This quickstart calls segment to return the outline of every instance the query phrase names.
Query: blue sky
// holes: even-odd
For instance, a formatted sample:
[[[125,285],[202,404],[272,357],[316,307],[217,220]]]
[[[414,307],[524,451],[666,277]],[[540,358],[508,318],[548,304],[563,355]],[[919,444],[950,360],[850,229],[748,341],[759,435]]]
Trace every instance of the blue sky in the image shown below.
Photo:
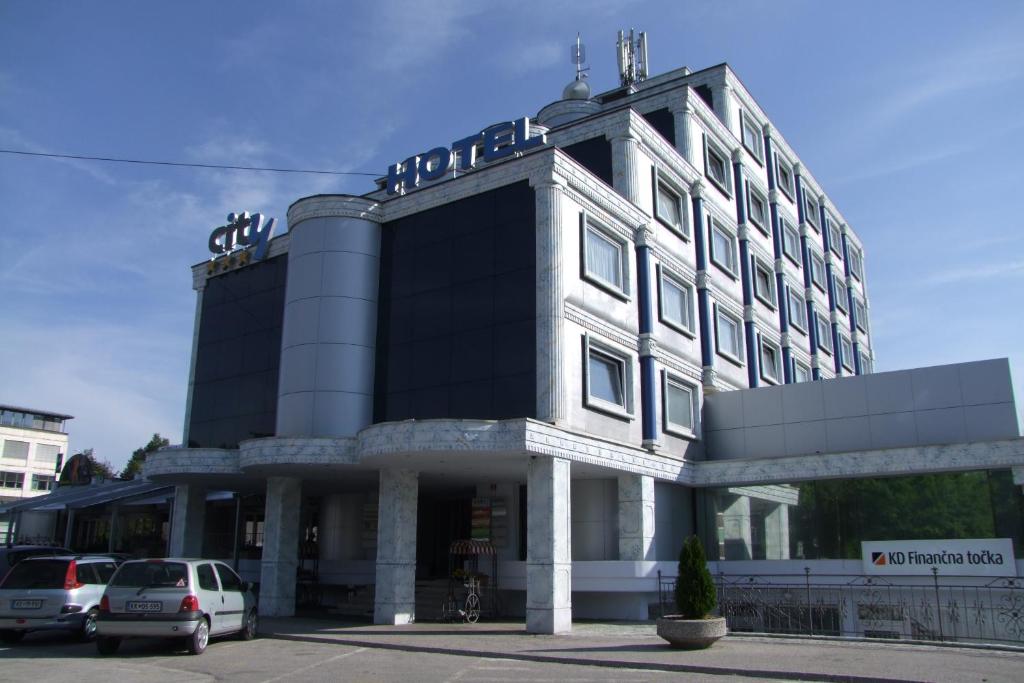
[[[460,138],[497,121],[535,114],[573,78],[567,49],[579,31],[587,47],[592,87],[597,93],[617,85],[614,44],[617,29],[647,30],[652,75],[685,65],[697,69],[728,61],[864,241],[878,371],[1009,355],[1019,404],[1024,403],[1024,259],[1021,210],[1015,208],[1024,154],[1024,5],[1018,2],[627,2],[329,2],[35,2],[0,1],[0,148],[43,152],[379,173],[413,153]],[[371,188],[367,178],[256,173],[38,159],[0,154],[0,402],[68,412],[72,451],[90,447],[118,468],[155,432],[180,441],[194,311],[189,266],[206,259],[208,234],[234,210],[262,211],[284,223],[287,206],[300,196],[328,192],[361,194]]]

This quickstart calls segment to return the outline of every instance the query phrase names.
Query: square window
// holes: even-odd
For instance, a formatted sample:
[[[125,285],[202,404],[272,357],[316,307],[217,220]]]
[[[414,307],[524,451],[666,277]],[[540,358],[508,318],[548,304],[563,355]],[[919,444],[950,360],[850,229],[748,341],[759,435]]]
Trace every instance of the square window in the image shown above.
[[[588,219],[583,219],[584,230],[583,241],[583,278],[624,299],[628,296],[626,272],[628,253],[624,244],[602,229],[592,224]]]
[[[801,239],[798,231],[790,222],[785,219],[781,219],[783,230],[783,250],[786,256],[795,264],[800,268],[801,262]]]
[[[810,256],[811,276],[811,281],[820,289],[824,292],[826,287],[825,280],[825,266],[823,258],[815,252],[811,252]]]
[[[659,281],[659,310],[660,320],[669,326],[692,335],[694,331],[693,298],[691,286],[661,270]]]
[[[851,274],[858,279],[862,279],[863,270],[862,255],[859,249],[851,246],[849,249],[849,266]]]
[[[794,381],[799,383],[812,381],[812,375],[809,367],[806,365],[797,361],[794,361],[793,371],[794,377]]]
[[[723,192],[727,195],[731,195],[731,173],[729,163],[729,156],[712,142],[705,135],[704,140],[705,162],[705,175]]]
[[[788,288],[788,303],[789,321],[791,325],[804,332],[807,332],[806,308],[806,304],[802,295],[792,288]]]
[[[829,320],[819,312],[815,312],[816,329],[817,337],[817,346],[831,355],[833,349],[832,345],[831,330],[831,326]]]
[[[743,145],[758,161],[763,163],[763,141],[759,127],[754,120],[744,112],[741,116],[742,125],[741,136]]]
[[[713,263],[717,265],[735,278],[737,276],[738,266],[737,246],[735,236],[722,224],[714,218],[709,218],[709,225],[711,252],[710,256]]]
[[[866,307],[863,301],[857,298],[854,299],[855,313],[855,321],[857,328],[863,331],[867,332],[867,316]]]
[[[842,259],[842,239],[841,232],[838,226],[830,217],[826,217],[827,228],[829,237],[830,249]]]
[[[718,353],[738,363],[743,364],[742,324],[739,319],[725,312],[716,306],[716,343]]]
[[[854,370],[854,359],[853,348],[850,340],[844,336],[840,336],[840,358],[842,366],[852,373]]]
[[[663,373],[664,427],[665,432],[685,436],[693,436],[695,421],[695,392],[693,386],[667,373]]]
[[[778,347],[762,338],[760,345],[760,371],[762,379],[778,384],[780,380],[780,368],[781,356]]]
[[[791,165],[780,156],[777,156],[776,169],[776,174],[777,186],[792,200],[795,196],[795,189],[794,176]]]
[[[804,192],[804,207],[805,221],[809,223],[818,230],[819,224],[819,205],[817,200],[812,197],[809,191],[805,189]]]
[[[754,292],[756,297],[764,303],[774,308],[776,303],[775,284],[775,279],[774,274],[768,265],[754,257]]]
[[[834,290],[835,294],[836,306],[844,312],[848,312],[848,300],[847,287],[843,282],[841,277],[837,275],[833,275]]]
[[[8,439],[4,441],[2,457],[6,459],[18,460],[23,462],[27,462],[29,447],[29,442]]]
[[[769,231],[768,205],[766,200],[761,192],[753,187],[748,185],[748,216],[751,221],[767,235]]]
[[[660,221],[675,232],[686,237],[689,236],[685,210],[681,195],[676,192],[661,180],[656,180],[656,199],[655,214]]]
[[[621,417],[629,417],[631,412],[631,388],[632,376],[629,357],[611,349],[592,342],[588,335],[584,339],[585,383],[586,406]]]

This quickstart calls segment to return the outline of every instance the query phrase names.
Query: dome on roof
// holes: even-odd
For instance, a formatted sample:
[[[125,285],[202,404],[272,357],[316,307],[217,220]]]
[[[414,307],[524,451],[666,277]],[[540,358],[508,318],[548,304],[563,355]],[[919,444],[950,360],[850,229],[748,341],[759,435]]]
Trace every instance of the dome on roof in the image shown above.
[[[591,89],[585,80],[581,79],[577,79],[565,87],[563,91],[563,100],[586,100],[590,99],[591,93]]]

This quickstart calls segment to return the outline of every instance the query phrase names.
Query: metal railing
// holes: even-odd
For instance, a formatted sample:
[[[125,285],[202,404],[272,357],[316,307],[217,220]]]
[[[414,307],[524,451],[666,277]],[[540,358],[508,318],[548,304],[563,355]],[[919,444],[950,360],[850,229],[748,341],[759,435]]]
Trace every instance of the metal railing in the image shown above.
[[[719,615],[726,617],[730,631],[815,636],[835,636],[930,641],[1024,645],[1024,579],[1013,577],[941,577],[935,572],[929,577],[884,577],[880,576],[813,574],[806,568],[804,574],[715,575]],[[658,572],[659,613],[673,613],[675,577],[664,576]]]

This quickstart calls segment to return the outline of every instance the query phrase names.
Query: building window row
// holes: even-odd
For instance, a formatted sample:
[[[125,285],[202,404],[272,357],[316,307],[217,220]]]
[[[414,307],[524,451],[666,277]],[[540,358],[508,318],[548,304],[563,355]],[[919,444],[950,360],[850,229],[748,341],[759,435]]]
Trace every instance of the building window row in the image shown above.
[[[4,471],[0,471],[0,488],[15,489],[19,489],[23,488],[24,482],[24,473]]]
[[[55,432],[62,432],[64,419],[53,416],[33,413],[8,409],[4,409],[0,411],[0,426],[6,426],[30,429],[37,429]]]
[[[25,441],[7,439],[4,441],[2,457],[9,460],[18,460],[23,462],[27,462],[30,443]]]
[[[32,474],[32,490],[37,491],[52,491],[55,487],[55,477],[46,475]]]

